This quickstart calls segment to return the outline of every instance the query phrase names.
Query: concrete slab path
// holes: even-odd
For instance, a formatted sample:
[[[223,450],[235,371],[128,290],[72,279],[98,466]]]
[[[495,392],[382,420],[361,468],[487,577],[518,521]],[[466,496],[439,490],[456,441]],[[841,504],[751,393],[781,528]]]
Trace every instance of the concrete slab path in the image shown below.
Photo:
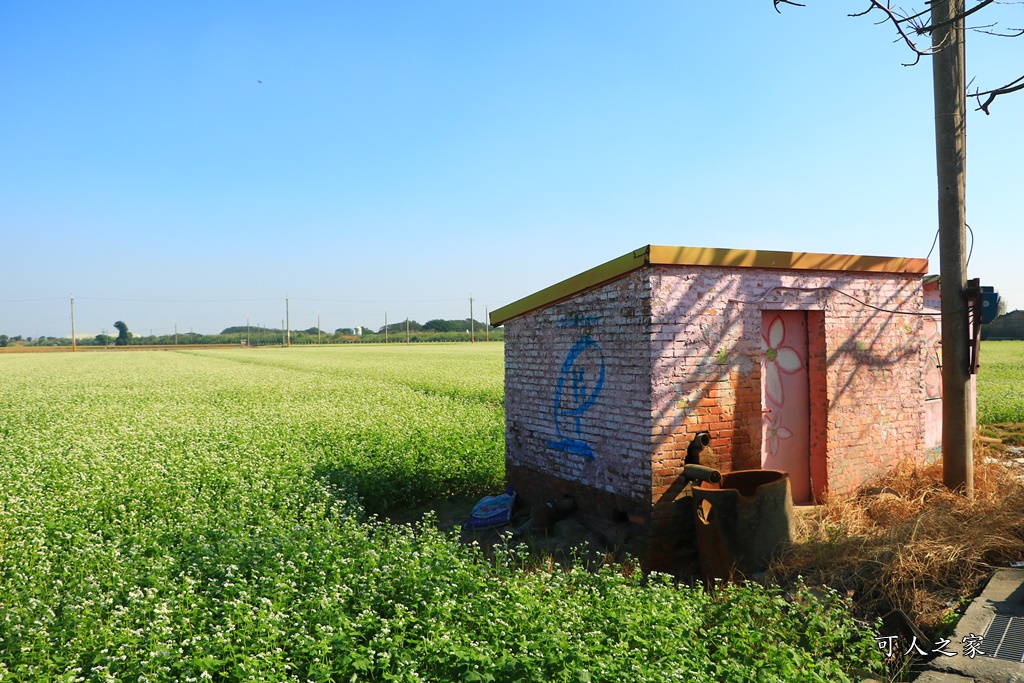
[[[954,656],[939,655],[928,663],[928,669],[915,679],[915,683],[1024,683],[1024,590],[1024,569],[999,569],[994,575],[980,596],[972,602],[957,625],[954,633],[944,648]]]

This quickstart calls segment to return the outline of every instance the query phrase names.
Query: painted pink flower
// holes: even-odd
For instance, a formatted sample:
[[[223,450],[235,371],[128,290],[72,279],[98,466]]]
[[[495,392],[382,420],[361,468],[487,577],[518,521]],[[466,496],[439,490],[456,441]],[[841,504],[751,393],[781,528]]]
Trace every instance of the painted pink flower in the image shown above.
[[[782,417],[781,413],[768,413],[763,416],[765,431],[764,437],[767,443],[767,451],[770,456],[775,457],[778,451],[780,440],[790,439],[793,435],[792,431],[787,428],[779,425]]]
[[[780,407],[784,404],[784,395],[781,374],[792,374],[800,371],[803,367],[803,360],[795,349],[788,346],[781,346],[785,336],[785,326],[780,316],[776,316],[769,326],[767,336],[761,334],[764,347],[763,365],[765,393],[768,400]]]

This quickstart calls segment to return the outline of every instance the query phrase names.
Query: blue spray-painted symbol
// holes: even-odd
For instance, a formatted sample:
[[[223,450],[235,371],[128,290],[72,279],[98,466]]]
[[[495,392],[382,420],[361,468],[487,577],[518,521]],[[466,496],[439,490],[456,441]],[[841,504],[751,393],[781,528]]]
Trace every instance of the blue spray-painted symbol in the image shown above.
[[[601,348],[592,337],[586,336],[577,341],[564,361],[554,397],[553,407],[555,427],[559,440],[547,442],[548,447],[563,452],[581,455],[589,459],[594,459],[594,453],[589,444],[582,440],[581,416],[592,407],[600,394],[605,380],[605,363]],[[588,362],[591,370],[590,377],[587,376]],[[598,367],[595,373],[593,369],[595,363]]]

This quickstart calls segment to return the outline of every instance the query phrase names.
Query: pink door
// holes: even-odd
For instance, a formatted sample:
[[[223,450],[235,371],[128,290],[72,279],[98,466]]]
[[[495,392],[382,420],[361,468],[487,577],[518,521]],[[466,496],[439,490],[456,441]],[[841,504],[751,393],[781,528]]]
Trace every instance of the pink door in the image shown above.
[[[801,503],[811,500],[810,477],[809,389],[807,355],[807,313],[802,311],[762,311],[762,450],[761,465],[763,469],[783,470],[789,473],[794,502]]]

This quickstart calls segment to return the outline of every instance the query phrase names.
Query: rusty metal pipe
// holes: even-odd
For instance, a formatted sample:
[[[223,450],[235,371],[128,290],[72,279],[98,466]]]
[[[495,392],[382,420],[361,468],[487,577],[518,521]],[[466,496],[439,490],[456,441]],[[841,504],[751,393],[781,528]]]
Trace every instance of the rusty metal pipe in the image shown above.
[[[722,476],[721,471],[708,467],[695,464],[686,464],[684,467],[684,476],[687,480],[714,483],[720,483]]]
[[[687,455],[685,459],[685,463],[690,464],[700,464],[700,454],[703,449],[709,446],[710,442],[710,433],[707,431],[701,431],[696,434],[687,448]]]

